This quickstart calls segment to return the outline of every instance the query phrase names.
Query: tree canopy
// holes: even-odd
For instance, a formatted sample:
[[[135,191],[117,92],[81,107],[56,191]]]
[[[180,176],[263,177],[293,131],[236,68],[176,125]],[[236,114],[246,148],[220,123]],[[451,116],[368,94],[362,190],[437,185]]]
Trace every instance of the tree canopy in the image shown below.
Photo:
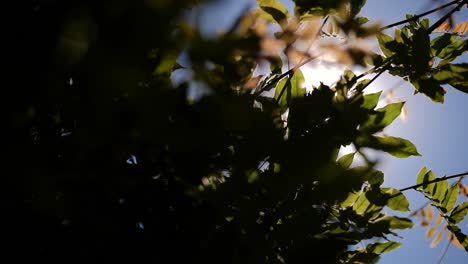
[[[19,22],[12,22],[8,81],[4,97],[7,115],[3,139],[5,161],[1,197],[2,218],[1,233],[7,244],[7,254],[19,259],[70,262],[115,261],[169,263],[373,263],[384,253],[399,247],[401,243],[392,241],[400,229],[413,228],[412,215],[427,219],[429,210],[454,244],[468,251],[468,237],[458,225],[468,213],[467,188],[460,179],[466,174],[438,177],[430,169],[422,168],[413,186],[402,189],[382,187],[384,176],[365,149],[384,152],[399,158],[420,155],[415,145],[406,139],[384,134],[384,130],[401,114],[405,102],[390,103],[377,108],[381,92],[366,94],[366,90],[384,71],[413,84],[415,94],[422,94],[437,103],[444,103],[445,89],[456,89],[468,94],[468,63],[456,60],[468,50],[467,23],[452,21],[451,15],[467,5],[467,0],[456,0],[421,15],[407,15],[388,27],[377,24],[358,14],[367,1],[313,1],[295,0],[292,13],[278,0],[257,0],[258,7],[242,14],[228,30],[214,37],[203,36],[198,27],[185,21],[182,16],[204,1],[189,0],[51,1],[24,1],[13,8]],[[325,55],[348,67],[334,86],[304,87],[303,64]],[[406,217],[388,211],[409,212],[409,202],[404,193],[411,190],[419,192],[427,198],[429,206]],[[379,53],[362,48],[360,40],[376,38],[380,47]],[[170,76],[177,71],[187,71],[188,79],[175,83]],[[357,152],[338,156],[340,148],[353,144]],[[427,233],[437,243],[441,235],[431,226]],[[429,21],[424,15],[438,11],[439,20]],[[350,69],[355,66],[365,68],[364,74],[356,74]],[[194,98],[191,93],[196,89],[204,91],[203,96]],[[263,75],[254,74],[260,68],[269,70]],[[188,58],[185,65],[179,59],[183,53]],[[352,163],[357,156],[363,159],[362,164]]]

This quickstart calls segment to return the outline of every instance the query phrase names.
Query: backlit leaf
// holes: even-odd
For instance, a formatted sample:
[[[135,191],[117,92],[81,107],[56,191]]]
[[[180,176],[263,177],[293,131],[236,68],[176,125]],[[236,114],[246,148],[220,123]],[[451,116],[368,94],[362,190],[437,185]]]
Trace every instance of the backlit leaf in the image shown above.
[[[362,108],[369,109],[369,110],[375,108],[377,105],[382,91],[379,92],[370,94],[368,94],[364,95],[364,100],[361,106]]]
[[[362,137],[358,138],[356,142],[361,146],[366,147],[374,148],[375,149],[384,151],[395,157],[400,158],[405,158],[411,156],[420,156],[417,150],[415,145],[408,140],[402,138],[389,136],[378,137],[376,136],[372,136],[370,137]]]
[[[433,215],[433,211],[432,206],[428,206],[428,208],[426,212],[426,221],[430,223],[432,220]]]
[[[458,226],[454,225],[448,225],[448,228],[453,234],[457,239],[459,244],[468,252],[468,236],[461,232],[460,228]]]
[[[267,18],[267,20],[280,24],[284,21],[288,19],[289,14],[287,9],[282,3],[277,0],[257,0],[257,2],[261,9],[265,14],[262,14],[263,17]]]
[[[341,157],[337,162],[340,165],[344,168],[349,168],[353,161],[355,154],[356,153],[350,153]]]
[[[382,193],[391,197],[387,202],[387,206],[393,210],[405,212],[410,210],[409,207],[409,202],[403,193],[402,194],[399,190],[392,188],[381,188]]]
[[[366,246],[366,252],[374,253],[379,254],[385,253],[398,248],[401,246],[401,243],[397,242],[390,241],[383,243],[381,243],[377,242],[377,243],[370,244]]]
[[[405,102],[400,102],[398,103],[393,103],[389,104],[382,108],[377,109],[375,113],[370,115],[368,120],[361,126],[360,130],[367,131],[373,133],[381,130],[392,123],[400,114],[403,106]]]
[[[304,77],[301,70],[298,69],[291,77],[282,79],[278,84],[275,91],[275,98],[278,102],[278,104],[281,108],[283,112],[288,108],[293,98],[300,97],[304,96],[306,94],[306,90],[307,89],[303,88],[304,82]]]
[[[391,57],[394,53],[386,47],[386,44],[394,40],[393,39],[391,36],[384,34],[379,34],[377,37],[380,49],[384,54],[387,57]]]
[[[431,227],[427,230],[426,235],[426,239],[430,239],[435,234],[437,230],[437,227],[433,226],[434,227]]]
[[[443,234],[444,230],[441,230],[434,239],[431,243],[430,247],[433,248],[437,246],[440,242],[443,236]]]
[[[468,212],[468,201],[465,201],[454,208],[449,217],[449,222],[453,224],[457,224],[461,222],[465,217]]]

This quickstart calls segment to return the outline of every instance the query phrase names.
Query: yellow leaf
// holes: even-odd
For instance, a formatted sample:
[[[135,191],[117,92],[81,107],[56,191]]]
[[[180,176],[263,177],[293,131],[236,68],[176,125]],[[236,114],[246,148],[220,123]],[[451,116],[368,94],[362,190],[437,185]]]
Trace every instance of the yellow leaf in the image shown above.
[[[331,22],[328,23],[327,32],[331,35],[333,35],[334,32],[333,23]]]
[[[443,218],[444,217],[440,214],[439,214],[435,222],[436,225],[440,224],[442,222]]]
[[[437,246],[441,240],[443,235],[444,230],[441,230],[437,235],[433,241],[431,243],[430,247],[433,248]]]
[[[460,243],[456,237],[450,232],[449,233],[448,237],[451,243],[456,247],[460,249],[465,250],[463,246]]]
[[[429,225],[429,223],[424,220],[420,223],[422,224],[420,225],[424,227]]]
[[[432,235],[433,237],[436,231],[436,227],[432,227],[430,228],[429,228],[426,234],[426,239],[428,239],[432,237]]]
[[[451,27],[449,23],[446,21],[445,21],[433,32],[447,32],[449,31]]]
[[[429,223],[431,223],[433,215],[433,211],[432,206],[428,206],[428,208],[426,214],[426,221]]]
[[[455,25],[454,30],[453,28],[453,32],[461,34],[464,34],[468,29],[468,21],[464,21],[466,22],[461,22]]]

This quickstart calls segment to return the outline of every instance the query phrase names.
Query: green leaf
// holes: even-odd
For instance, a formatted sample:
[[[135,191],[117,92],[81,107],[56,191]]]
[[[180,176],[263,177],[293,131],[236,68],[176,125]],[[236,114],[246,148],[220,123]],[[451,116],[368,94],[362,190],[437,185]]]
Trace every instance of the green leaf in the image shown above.
[[[375,113],[370,115],[368,120],[363,124],[361,125],[360,130],[363,131],[367,131],[371,133],[377,132],[381,130],[389,125],[400,115],[404,102],[400,102],[398,103],[393,103],[389,104],[382,108],[377,109]]]
[[[431,170],[427,171],[427,170],[424,166],[420,171],[418,175],[416,184],[421,184],[432,181],[435,179],[435,176]],[[432,196],[434,185],[435,184],[425,184],[421,186],[416,189],[422,191],[425,193],[431,196]]]
[[[366,17],[357,17],[356,20],[360,25],[362,25],[368,22],[370,20]]]
[[[463,63],[459,64],[446,64],[440,67],[440,70],[433,75],[433,78],[438,81],[442,84],[449,84],[453,87],[465,93],[468,93],[468,84],[467,80],[468,76],[468,63]]]
[[[370,244],[366,246],[366,251],[372,253],[380,254],[385,253],[398,248],[401,246],[401,243],[397,242],[390,241],[383,243],[381,243],[377,242],[377,243]]]
[[[291,77],[283,79],[279,82],[276,88],[275,93],[275,98],[278,102],[278,106],[279,105],[283,112],[288,108],[293,98],[302,97],[306,94],[306,89],[302,87],[304,83],[304,77],[301,70],[297,69]]]
[[[409,207],[409,202],[402,192],[396,189],[390,188],[381,188],[382,195],[383,194],[389,197],[390,197],[387,202],[387,206],[393,210],[405,212],[410,210]]]
[[[386,44],[394,40],[393,39],[391,36],[382,33],[377,36],[379,47],[386,57],[390,57],[395,53],[391,51],[391,50],[386,47]]]
[[[177,63],[177,59],[179,55],[178,53],[174,52],[168,52],[162,56],[159,63],[153,72],[154,75],[169,75],[175,70],[183,68],[180,64]]]
[[[382,91],[379,92],[370,94],[368,94],[364,95],[364,99],[362,104],[361,107],[365,109],[374,109],[377,105]]]
[[[456,34],[451,34],[447,33],[433,39],[430,44],[431,46],[431,48],[435,55],[438,56],[443,49],[452,43],[456,40],[457,36]]]
[[[454,208],[449,217],[449,222],[453,224],[457,224],[461,222],[465,217],[468,212],[468,201],[465,201]]]
[[[279,1],[275,0],[257,0],[257,2],[264,14],[261,15],[266,18],[268,21],[275,22],[278,24],[280,24],[286,20],[287,20],[289,16],[287,8],[281,3]]]
[[[407,140],[402,138],[389,136],[378,137],[376,136],[363,136],[357,138],[356,142],[359,146],[371,148],[384,151],[395,157],[400,158],[405,158],[411,156],[420,156],[414,144]]]
[[[358,192],[350,192],[345,200],[340,203],[340,206],[343,208],[345,208],[350,206],[354,204],[360,195],[362,193]]]
[[[446,92],[444,88],[439,84],[441,83],[433,78],[424,78],[426,79],[421,79],[411,80],[411,82],[417,91],[422,93],[429,97],[433,101],[437,103],[443,103],[444,101],[444,96]]]
[[[356,201],[353,205],[353,210],[359,215],[366,216],[369,218],[371,218],[375,216],[380,212],[383,207],[375,204],[370,201],[368,197],[372,196],[371,191],[369,191],[361,193]]]
[[[459,39],[461,40],[454,41],[444,48],[437,55],[438,57],[445,60],[452,61],[458,57],[459,56],[468,51],[468,40],[464,39]]]
[[[432,192],[432,199],[435,203],[435,204],[439,206],[441,204],[447,193],[448,187],[448,181],[446,180],[442,180],[444,181],[437,182],[433,184],[434,186]]]
[[[344,168],[349,168],[353,161],[355,154],[356,153],[350,153],[341,157],[337,162],[340,165]]]
[[[391,229],[403,229],[412,228],[413,224],[411,220],[406,218],[402,218],[394,216],[385,216],[381,218],[380,218],[375,221],[376,224],[382,225]]]
[[[441,208],[444,212],[445,213],[450,212],[454,207],[457,201],[459,192],[459,188],[457,184],[449,188],[445,197],[441,204]]]
[[[383,184],[384,180],[384,175],[381,171],[375,170],[374,169],[374,173],[371,178],[368,179],[368,183],[372,186],[381,186]]]
[[[366,2],[366,0],[352,0],[354,1],[350,1],[351,7],[351,15],[353,16],[357,15],[365,4]]]

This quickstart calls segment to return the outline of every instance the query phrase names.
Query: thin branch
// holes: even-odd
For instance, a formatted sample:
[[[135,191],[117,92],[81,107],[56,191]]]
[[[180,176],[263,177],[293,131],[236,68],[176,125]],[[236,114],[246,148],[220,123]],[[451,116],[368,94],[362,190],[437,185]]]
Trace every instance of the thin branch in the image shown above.
[[[432,184],[438,182],[450,179],[455,178],[466,176],[468,175],[468,172],[463,172],[465,173],[455,174],[457,175],[446,176],[429,181],[419,184],[418,184],[401,189],[398,191],[403,192],[411,189],[415,189],[424,185]]]
[[[430,33],[436,29],[445,21],[455,12],[459,10],[462,6],[468,2],[467,0],[463,0],[465,1],[460,1],[457,6],[450,11],[445,15],[442,17],[428,29],[428,33]]]
[[[430,14],[443,9],[447,7],[460,2],[460,0],[455,0],[453,1],[448,3],[433,9],[428,11],[421,14],[416,15],[408,19],[393,23],[385,26],[379,29],[382,31],[392,27],[407,23],[413,21],[417,20],[422,17],[426,16]]]
[[[437,264],[441,264],[443,259],[448,251],[449,248],[451,244],[451,242],[452,241],[448,240],[446,245],[441,253],[441,254],[438,259],[436,263]]]

